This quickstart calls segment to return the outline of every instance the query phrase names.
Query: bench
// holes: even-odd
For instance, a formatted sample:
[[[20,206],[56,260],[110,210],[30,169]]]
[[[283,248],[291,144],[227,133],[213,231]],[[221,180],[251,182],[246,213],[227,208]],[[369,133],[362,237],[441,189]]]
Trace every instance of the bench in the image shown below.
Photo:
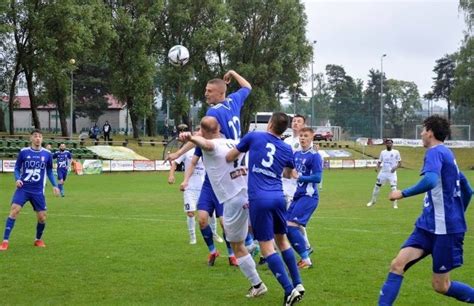
[[[149,145],[154,146],[158,144],[165,145],[166,145],[167,142],[160,141],[156,141],[152,139],[148,140],[150,141],[145,141],[141,139],[138,139],[138,144],[139,146],[143,146],[145,144],[151,144]]]

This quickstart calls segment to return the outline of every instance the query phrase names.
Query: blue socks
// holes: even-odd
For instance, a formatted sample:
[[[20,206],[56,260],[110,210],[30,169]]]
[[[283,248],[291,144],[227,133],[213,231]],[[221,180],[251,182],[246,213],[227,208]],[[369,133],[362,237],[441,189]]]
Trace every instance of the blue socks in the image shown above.
[[[245,246],[249,246],[253,244],[253,236],[249,231],[245,240]]]
[[[211,253],[215,252],[215,248],[213,240],[213,234],[211,229],[209,225],[208,224],[205,228],[201,229],[200,230],[205,242],[208,247],[208,248]]]
[[[298,268],[296,259],[292,248],[290,248],[286,250],[281,252],[281,254],[286,265],[287,266],[290,273],[294,288],[297,285],[302,283],[301,280]],[[303,242],[303,248],[305,248],[305,244]]]
[[[445,295],[448,296],[452,297],[460,301],[474,304],[474,288],[471,287],[466,284],[460,282],[454,281],[452,281],[450,286],[448,290]]]
[[[223,233],[223,238],[226,244],[227,249],[228,253],[229,256],[233,256],[234,254],[234,253],[229,242],[228,242],[226,238],[225,231]]]
[[[302,259],[308,259],[309,257],[308,251],[306,248],[306,243],[304,238],[301,232],[298,227],[292,226],[288,226],[288,231],[287,235],[290,242],[292,246]]]
[[[44,229],[46,224],[44,223],[39,223],[38,221],[36,229],[36,239],[39,240],[41,239]]]
[[[3,240],[9,240],[9,237],[11,232],[13,228],[15,223],[15,219],[8,217],[6,221],[6,224],[4,234]]]
[[[62,184],[58,184],[58,187],[60,191],[61,195],[64,195],[64,185]]]
[[[387,279],[384,284],[380,292],[380,294],[378,304],[380,306],[391,306],[397,297],[403,280],[403,276],[390,272],[389,273]]]
[[[290,281],[287,273],[284,266],[283,262],[280,257],[277,253],[274,253],[267,257],[266,258],[267,262],[270,269],[274,275],[285,291],[285,294],[288,295],[290,294],[294,287],[292,285]]]

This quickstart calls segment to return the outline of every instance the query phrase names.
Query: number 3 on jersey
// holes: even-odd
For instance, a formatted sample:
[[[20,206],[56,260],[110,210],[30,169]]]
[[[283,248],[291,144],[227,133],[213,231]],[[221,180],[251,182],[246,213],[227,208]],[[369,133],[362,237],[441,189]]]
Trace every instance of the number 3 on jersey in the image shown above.
[[[270,150],[267,153],[268,161],[264,159],[262,159],[261,163],[263,166],[268,168],[271,167],[274,161],[274,155],[276,151],[276,149],[275,145],[271,143],[267,143],[266,148],[266,149]]]

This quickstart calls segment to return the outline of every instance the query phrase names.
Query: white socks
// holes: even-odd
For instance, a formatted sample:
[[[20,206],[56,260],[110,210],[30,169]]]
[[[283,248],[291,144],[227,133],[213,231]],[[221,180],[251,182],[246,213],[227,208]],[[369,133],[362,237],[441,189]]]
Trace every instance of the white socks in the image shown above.
[[[299,228],[299,229],[303,236],[305,243],[306,250],[307,249],[309,249],[311,247],[309,241],[309,240],[307,236],[306,228],[305,227],[300,225]]]
[[[195,232],[195,220],[194,216],[192,217],[187,216],[187,223],[189,234],[191,238],[195,238],[196,237]]]
[[[250,254],[245,255],[245,256],[237,258],[237,261],[239,268],[241,271],[251,283],[252,286],[255,286],[261,283],[262,281],[256,269],[256,265],[253,259]]]
[[[217,229],[217,225],[216,221],[215,214],[211,215],[213,216],[209,216],[209,224],[213,233],[213,235],[217,235],[218,234]]]
[[[379,194],[380,188],[378,185],[375,185],[373,191],[371,202],[374,203],[376,202],[378,194]]]

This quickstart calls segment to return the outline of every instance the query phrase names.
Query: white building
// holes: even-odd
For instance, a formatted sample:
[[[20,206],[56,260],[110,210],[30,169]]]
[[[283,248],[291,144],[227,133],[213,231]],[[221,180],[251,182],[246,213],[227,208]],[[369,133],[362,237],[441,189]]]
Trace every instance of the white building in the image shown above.
[[[76,117],[76,132],[87,131],[95,122],[101,129],[106,120],[112,127],[114,133],[119,132],[124,132],[128,126],[129,132],[133,129],[126,105],[123,105],[116,100],[113,96],[107,95],[109,106],[107,110],[99,118],[96,122],[91,121],[88,117]],[[15,130],[20,132],[33,128],[32,116],[29,96],[25,95],[26,96],[18,96],[15,98],[14,117],[14,126]],[[39,106],[37,110],[40,123],[42,129],[52,131],[60,131],[60,123],[59,116],[56,109],[56,105],[52,104],[50,104],[43,106]],[[8,106],[2,106],[5,112],[5,119],[7,130],[8,128]],[[8,103],[8,97],[3,97],[3,103]],[[68,115],[67,122],[67,126],[70,127],[70,119]]]

